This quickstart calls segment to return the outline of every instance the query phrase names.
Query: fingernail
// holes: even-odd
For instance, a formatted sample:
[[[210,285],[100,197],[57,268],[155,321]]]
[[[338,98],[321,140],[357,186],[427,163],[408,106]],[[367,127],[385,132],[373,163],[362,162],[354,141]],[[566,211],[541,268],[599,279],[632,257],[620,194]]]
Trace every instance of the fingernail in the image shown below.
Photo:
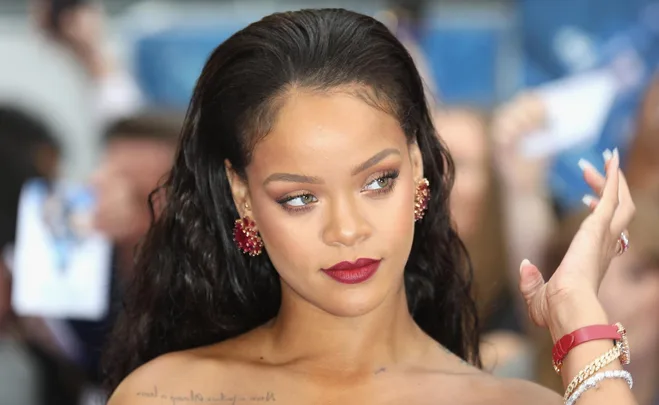
[[[587,169],[596,170],[594,166],[590,162],[583,158],[578,161],[578,164],[582,171],[584,171]]]
[[[520,265],[520,270],[519,268],[520,274],[521,274],[523,267],[527,265],[529,265],[532,263],[527,259],[523,259]]]
[[[582,198],[582,202],[588,207],[589,207],[594,203],[596,202],[596,198],[590,195],[584,195]]]
[[[608,149],[606,149],[602,154],[604,161],[607,162],[613,157],[613,153]]]
[[[618,161],[619,159],[619,152],[617,147],[615,148],[614,148],[613,152],[613,156],[615,156]]]

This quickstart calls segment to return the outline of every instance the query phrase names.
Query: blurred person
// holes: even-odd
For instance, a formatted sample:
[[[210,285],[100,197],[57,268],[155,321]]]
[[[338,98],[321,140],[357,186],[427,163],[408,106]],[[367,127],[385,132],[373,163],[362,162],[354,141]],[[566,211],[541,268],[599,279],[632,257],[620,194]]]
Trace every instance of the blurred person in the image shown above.
[[[114,243],[117,253],[118,267],[124,272],[131,272],[134,249],[147,231],[152,219],[148,202],[150,193],[157,188],[159,181],[167,175],[171,167],[182,123],[182,114],[174,111],[145,111],[134,116],[122,119],[109,126],[104,139],[104,154],[100,164],[91,179],[98,197],[98,205],[94,220],[96,228],[108,236]],[[127,278],[129,273],[122,273]]]
[[[92,177],[92,185],[98,203],[93,216],[93,226],[109,238],[114,247],[110,293],[110,310],[104,318],[97,321],[69,320],[59,326],[69,330],[69,345],[78,348],[79,355],[77,360],[85,372],[91,387],[97,388],[101,380],[101,353],[108,334],[115,320],[116,313],[122,300],[124,287],[128,284],[133,276],[133,256],[152,219],[149,207],[149,196],[157,187],[159,182],[170,170],[181,125],[176,112],[145,111],[131,117],[123,118],[110,125],[104,137],[105,152],[99,165]]]
[[[73,56],[88,75],[91,87],[91,102],[100,128],[103,132],[106,126],[123,117],[128,117],[138,112],[144,105],[143,96],[134,78],[121,64],[109,48],[105,30],[105,16],[100,2],[92,1],[82,1],[63,10],[59,16],[58,29],[54,31],[52,18],[50,14],[52,0],[32,0],[30,4],[32,21],[38,30],[48,39],[59,45]]]
[[[43,391],[43,375],[37,358],[31,351],[26,341],[21,338],[19,331],[20,327],[11,307],[11,275],[4,260],[4,254],[0,254],[0,396],[3,403],[36,405],[41,403]],[[37,176],[36,165],[29,163],[29,154],[24,148],[18,147],[8,150],[10,138],[19,137],[12,131],[9,136],[3,130],[3,125],[11,124],[12,120],[5,115],[4,120],[0,120],[0,193],[2,200],[0,207],[0,253],[6,252],[13,242],[16,229],[16,219],[18,208],[18,200],[22,185],[28,179]]]
[[[634,193],[634,199],[638,214],[630,225],[629,232],[636,241],[626,254],[614,260],[600,287],[599,297],[609,317],[622,323],[627,330],[630,347],[633,351],[633,361],[625,368],[634,374],[634,386],[633,390],[639,405],[654,405],[659,398],[659,323],[659,208],[656,203],[657,195]],[[572,213],[561,221],[552,236],[552,241],[547,250],[547,268],[558,264],[569,247],[572,238],[578,230],[581,223],[588,213],[584,211]],[[557,390],[561,389],[560,380],[552,368],[551,353],[552,342],[543,334],[537,334],[540,338],[537,363],[539,381],[545,385]]]
[[[15,238],[20,193],[25,182],[34,178],[42,178],[48,181],[56,178],[60,151],[60,147],[49,128],[34,115],[12,105],[0,106],[0,395],[2,404],[74,404],[78,388],[75,372],[62,373],[63,369],[71,371],[65,362],[51,332],[41,319],[18,317],[11,309],[11,288],[10,255]]]
[[[466,107],[444,107],[437,110],[435,117],[435,124],[440,137],[445,143],[452,155],[455,164],[456,178],[451,194],[451,214],[456,223],[457,229],[463,239],[471,239],[479,233],[481,226],[481,221],[485,216],[488,204],[495,203],[487,198],[489,189],[493,186],[491,177],[490,150],[488,136],[488,119],[485,114],[477,110]]]
[[[514,295],[516,288],[508,279],[506,272],[508,264],[506,253],[506,236],[504,232],[504,222],[500,180],[494,168],[494,160],[490,135],[490,120],[486,113],[473,108],[455,106],[439,108],[435,115],[435,123],[439,136],[445,143],[455,163],[455,180],[451,193],[451,214],[457,230],[469,253],[474,270],[474,286],[483,334],[481,349],[484,368],[498,375],[525,378],[531,371],[528,353],[528,346],[522,335],[522,323],[514,306]]]
[[[448,200],[454,172],[450,155],[439,141],[424,96],[424,86],[409,54],[384,25],[369,17],[339,8],[278,13],[265,17],[230,37],[212,53],[196,86],[173,168],[164,186],[165,206],[146,237],[135,270],[135,277],[113,340],[110,404],[205,401],[370,404],[456,402],[466,403],[557,404],[561,398],[536,385],[493,377],[478,370],[478,332],[465,249],[451,224]],[[533,321],[559,336],[581,327],[607,321],[596,295],[600,279],[615,253],[616,242],[633,215],[633,204],[619,170],[619,156],[613,153],[605,175],[589,170],[588,182],[602,199],[586,221],[553,277],[545,283],[536,267],[526,261],[520,265],[520,287]],[[633,404],[631,394],[624,384],[606,383],[580,400],[582,405]],[[596,355],[616,349],[604,340],[575,347],[564,367],[567,382]],[[620,362],[609,365],[620,372]],[[555,299],[558,290],[566,300]]]
[[[494,168],[500,181],[503,223],[508,263],[516,263],[525,258],[541,265],[546,247],[555,219],[551,194],[547,181],[550,160],[547,156],[529,157],[522,154],[520,144],[524,137],[543,126],[547,116],[541,101],[533,92],[523,92],[495,109],[492,119],[492,152]],[[516,284],[517,272],[514,265],[509,265],[507,274],[509,282]]]

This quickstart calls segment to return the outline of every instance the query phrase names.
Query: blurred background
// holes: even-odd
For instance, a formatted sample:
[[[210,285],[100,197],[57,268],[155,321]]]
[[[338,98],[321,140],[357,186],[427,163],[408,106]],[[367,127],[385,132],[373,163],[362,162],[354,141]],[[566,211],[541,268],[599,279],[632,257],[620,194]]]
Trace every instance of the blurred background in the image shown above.
[[[103,403],[101,349],[121,298],[122,288],[131,277],[132,253],[151,221],[146,198],[170,168],[178,134],[193,86],[211,50],[237,30],[271,12],[313,7],[343,7],[371,15],[388,25],[410,51],[425,80],[439,135],[456,161],[456,183],[451,197],[454,221],[471,254],[483,334],[482,350],[485,369],[497,375],[533,380],[560,391],[560,383],[551,367],[551,341],[529,323],[516,293],[519,262],[527,257],[549,275],[558,265],[587,210],[581,199],[590,192],[582,178],[582,167],[589,163],[602,170],[605,150],[619,152],[637,205],[637,218],[630,228],[632,248],[614,263],[599,293],[612,321],[627,326],[632,347],[635,393],[641,405],[659,404],[659,56],[659,0],[297,0],[138,1],[134,0],[0,0],[0,343],[0,405],[60,404],[65,405]],[[84,278],[75,270],[99,262]],[[25,187],[37,178],[41,188]],[[58,232],[60,222],[69,232]]]

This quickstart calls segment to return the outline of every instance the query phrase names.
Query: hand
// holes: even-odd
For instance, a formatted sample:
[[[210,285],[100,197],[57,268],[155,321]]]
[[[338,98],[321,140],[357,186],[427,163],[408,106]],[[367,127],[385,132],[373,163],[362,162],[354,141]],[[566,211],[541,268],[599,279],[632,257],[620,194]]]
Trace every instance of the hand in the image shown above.
[[[57,32],[53,31],[50,18],[50,0],[33,0],[30,5],[32,18],[39,30],[71,51],[84,67],[94,76],[103,75],[110,67],[109,59],[103,54],[103,13],[98,5],[85,2],[64,11],[60,17],[60,28]]]
[[[601,199],[589,196],[585,200],[592,212],[581,225],[561,263],[552,276],[546,283],[537,267],[527,261],[523,262],[520,268],[520,289],[526,301],[530,317],[536,325],[549,327],[555,339],[580,327],[580,317],[589,322],[592,314],[605,316],[596,298],[599,287],[604,275],[616,253],[616,245],[621,234],[626,228],[634,214],[635,208],[625,179],[619,168],[619,157],[616,149],[606,163],[606,179],[594,167],[585,161],[583,165],[585,180]]]
[[[548,162],[546,158],[530,159],[521,155],[519,151],[519,143],[526,135],[542,128],[545,124],[546,108],[542,100],[532,92],[525,92],[517,96],[496,110],[494,114],[492,126],[492,133],[495,163],[502,180],[504,186],[515,191],[535,191],[542,188]]]

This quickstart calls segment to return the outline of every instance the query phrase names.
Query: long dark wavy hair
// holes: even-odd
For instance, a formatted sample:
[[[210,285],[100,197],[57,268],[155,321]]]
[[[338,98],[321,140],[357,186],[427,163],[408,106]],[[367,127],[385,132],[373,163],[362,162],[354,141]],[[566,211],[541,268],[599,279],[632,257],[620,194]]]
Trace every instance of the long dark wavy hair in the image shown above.
[[[408,52],[383,24],[367,16],[340,9],[321,9],[272,14],[246,27],[221,44],[209,58],[195,88],[182,132],[179,148],[171,173],[161,188],[166,202],[149,231],[137,255],[134,279],[126,294],[123,310],[116,325],[107,354],[107,388],[112,391],[123,378],[139,366],[165,353],[221,342],[251,330],[276,316],[281,300],[280,279],[266,252],[253,258],[242,254],[232,240],[232,228],[239,215],[233,201],[224,163],[226,159],[244,179],[254,145],[268,133],[286,92],[294,86],[320,91],[356,84],[368,89],[372,101],[397,117],[410,143],[417,142],[422,154],[425,175],[431,183],[432,193],[426,217],[416,224],[413,245],[404,273],[409,309],[418,325],[435,340],[466,361],[479,365],[477,323],[475,305],[470,295],[471,269],[466,251],[451,224],[448,199],[454,176],[454,166],[446,149],[438,140],[425,99],[422,81]]]

